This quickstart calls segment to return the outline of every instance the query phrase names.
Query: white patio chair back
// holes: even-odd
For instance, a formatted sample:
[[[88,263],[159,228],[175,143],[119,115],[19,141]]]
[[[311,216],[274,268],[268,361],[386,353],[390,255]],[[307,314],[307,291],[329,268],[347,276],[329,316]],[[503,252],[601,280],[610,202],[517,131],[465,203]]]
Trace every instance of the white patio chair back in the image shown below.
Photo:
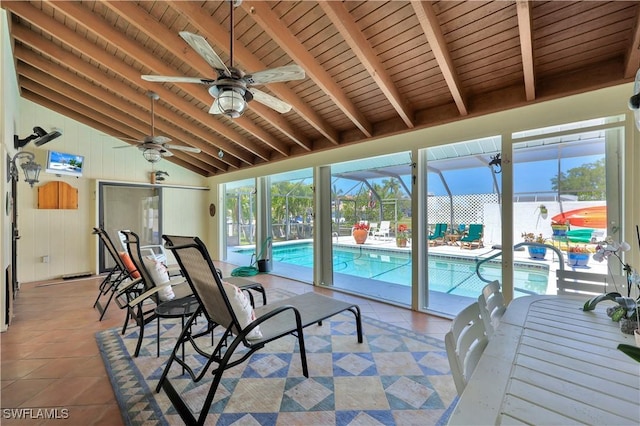
[[[390,221],[381,221],[378,230],[374,231],[373,236],[375,238],[381,237],[385,238],[389,238],[390,234]]]
[[[167,263],[167,258],[166,251],[163,245],[157,244],[159,245],[145,245],[139,247],[141,252],[143,256],[154,256],[155,260],[162,263],[166,265]],[[127,239],[123,232],[130,232],[130,230],[125,230],[117,232],[119,237],[123,248],[126,253],[128,251],[127,244]]]
[[[506,309],[503,295],[500,289],[500,282],[495,280],[485,286],[478,298],[478,303],[480,310],[480,314],[484,323],[487,336],[490,338],[503,315]]]
[[[451,371],[458,394],[461,395],[479,360],[488,342],[483,320],[480,316],[480,311],[478,303],[474,302],[459,313],[452,322],[450,331],[445,335],[445,344]]]
[[[564,295],[594,296],[599,294],[616,291],[623,294],[622,290],[626,288],[626,277],[619,275],[603,274],[599,274],[580,271],[557,269],[556,273],[557,295]]]

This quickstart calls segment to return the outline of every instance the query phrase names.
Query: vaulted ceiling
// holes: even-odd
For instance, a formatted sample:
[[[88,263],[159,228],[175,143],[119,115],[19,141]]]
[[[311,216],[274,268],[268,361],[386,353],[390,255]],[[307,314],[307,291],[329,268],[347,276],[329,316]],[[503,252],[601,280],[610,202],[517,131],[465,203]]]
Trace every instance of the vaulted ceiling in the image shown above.
[[[170,137],[174,144],[201,148],[200,154],[177,151],[168,159],[205,177],[390,135],[631,81],[640,66],[640,2],[634,1],[273,1],[242,1],[234,11],[233,65],[249,73],[296,63],[306,71],[304,80],[268,84],[257,88],[292,105],[291,111],[283,114],[253,100],[244,115],[235,119],[208,113],[213,100],[205,85],[180,83],[157,83],[141,80],[142,74],[216,78],[216,71],[178,35],[181,30],[202,35],[226,64],[230,63],[230,4],[225,1],[2,1],[1,6],[10,13],[10,30],[21,96],[105,133],[127,141],[142,139],[150,133],[150,90],[160,95],[155,105],[155,134]]]

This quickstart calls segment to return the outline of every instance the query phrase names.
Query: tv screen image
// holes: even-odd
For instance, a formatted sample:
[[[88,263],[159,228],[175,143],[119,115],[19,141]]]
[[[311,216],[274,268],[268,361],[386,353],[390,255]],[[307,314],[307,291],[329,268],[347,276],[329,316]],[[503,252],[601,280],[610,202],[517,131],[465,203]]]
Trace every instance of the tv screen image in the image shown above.
[[[84,157],[80,155],[66,153],[50,150],[48,154],[47,161],[46,172],[58,175],[67,175],[79,177],[82,176],[83,170]]]

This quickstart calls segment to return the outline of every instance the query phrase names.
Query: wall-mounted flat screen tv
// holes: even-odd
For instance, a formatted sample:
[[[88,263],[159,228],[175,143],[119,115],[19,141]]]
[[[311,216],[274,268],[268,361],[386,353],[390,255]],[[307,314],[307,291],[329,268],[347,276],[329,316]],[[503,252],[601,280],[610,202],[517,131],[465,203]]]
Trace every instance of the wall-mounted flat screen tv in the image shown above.
[[[84,157],[80,155],[66,153],[50,150],[48,153],[47,159],[46,172],[58,175],[67,175],[79,177],[82,176],[83,172]]]

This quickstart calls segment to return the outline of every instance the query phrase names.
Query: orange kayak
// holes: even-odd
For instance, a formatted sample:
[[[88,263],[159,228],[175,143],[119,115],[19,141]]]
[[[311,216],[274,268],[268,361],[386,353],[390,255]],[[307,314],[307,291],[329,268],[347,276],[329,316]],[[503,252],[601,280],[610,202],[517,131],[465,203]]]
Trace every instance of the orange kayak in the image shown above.
[[[595,206],[567,211],[554,216],[551,219],[552,223],[563,224],[568,223],[573,226],[602,229],[607,227],[607,215],[606,206]]]

